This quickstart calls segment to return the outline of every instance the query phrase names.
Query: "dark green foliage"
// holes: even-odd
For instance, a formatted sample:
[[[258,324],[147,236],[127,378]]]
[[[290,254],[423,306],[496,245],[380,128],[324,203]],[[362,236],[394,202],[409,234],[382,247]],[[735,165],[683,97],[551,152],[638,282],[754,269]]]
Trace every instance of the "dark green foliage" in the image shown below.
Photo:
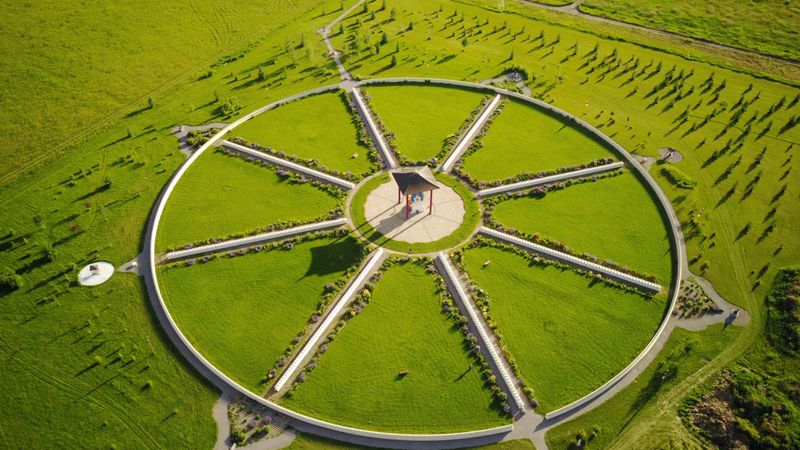
[[[3,295],[12,291],[14,291],[20,288],[25,284],[21,276],[17,274],[10,270],[6,270],[5,272],[0,275],[0,295]]]
[[[779,271],[776,277],[771,290],[767,297],[768,315],[766,329],[768,339],[772,346],[783,353],[797,355],[800,350],[800,268],[792,268]]]

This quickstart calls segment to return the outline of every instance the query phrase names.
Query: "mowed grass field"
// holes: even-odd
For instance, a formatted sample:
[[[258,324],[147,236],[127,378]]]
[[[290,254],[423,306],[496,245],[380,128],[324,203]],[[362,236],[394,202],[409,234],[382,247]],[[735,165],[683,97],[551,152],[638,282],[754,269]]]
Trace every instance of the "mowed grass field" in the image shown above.
[[[233,130],[231,134],[290,155],[295,155],[303,159],[317,159],[325,167],[343,172],[350,172],[360,174],[370,171],[371,165],[368,155],[369,149],[358,142],[357,129],[353,121],[358,119],[350,113],[343,92],[317,95],[287,104],[266,112],[250,120]]]
[[[485,94],[475,91],[463,89],[428,86],[398,86],[373,86],[365,89],[374,110],[388,130],[395,135],[395,147],[398,152],[413,161],[424,161],[434,157],[442,150],[445,139],[459,130],[474,109],[479,106]]]
[[[544,237],[560,241],[578,252],[591,254],[603,260],[608,260],[643,273],[655,275],[661,284],[668,285],[671,278],[671,263],[670,242],[666,224],[662,218],[657,205],[647,189],[632,172],[626,171],[623,175],[573,185],[562,190],[551,192],[542,198],[524,197],[507,200],[496,205],[493,215],[494,220],[504,225],[530,234],[537,233]]]
[[[436,433],[488,428],[505,424],[507,420],[491,407],[491,392],[484,388],[477,369],[470,369],[470,361],[463,346],[461,331],[441,311],[434,280],[421,266],[409,263],[392,267],[382,275],[368,306],[342,329],[319,361],[319,365],[299,387],[292,397],[282,399],[281,404],[297,411],[337,423],[374,430],[415,433]],[[408,375],[399,379],[397,374],[408,370]]]
[[[315,312],[322,297],[325,284],[335,281],[345,271],[360,260],[361,248],[352,237],[315,239],[298,244],[291,250],[275,249],[230,258],[223,257],[189,267],[179,264],[160,269],[159,280],[162,293],[169,310],[181,330],[198,350],[213,364],[227,375],[255,392],[263,390],[262,380],[297,334],[304,330],[311,315]]]
[[[742,48],[789,58],[796,60],[800,59],[800,49],[797,44],[800,34],[800,6],[795,2],[780,0],[739,1],[713,0],[704,2],[655,0],[640,1],[622,0],[585,0],[580,5],[580,10],[587,13],[610,18]]]
[[[659,325],[665,308],[663,300],[649,299],[588,279],[569,270],[546,266],[529,266],[526,258],[503,249],[480,247],[464,252],[464,263],[468,274],[476,284],[487,292],[492,314],[512,356],[518,363],[522,376],[534,390],[542,412],[551,411],[580,398],[605,382],[630,363],[646,345]],[[484,261],[492,261],[484,268]]]
[[[582,164],[601,158],[610,157],[617,158],[612,152],[573,126],[531,106],[515,100],[510,100],[499,115],[495,117],[485,136],[481,140],[484,147],[463,158],[463,169],[477,180],[490,181],[511,177],[524,171],[531,172],[554,170],[562,167]]]
[[[211,149],[200,157],[187,171],[173,192],[165,209],[158,233],[158,248],[163,249],[213,238],[225,238],[231,234],[244,233],[285,220],[309,220],[323,215],[339,206],[339,199],[309,184],[292,184],[281,179],[275,171]]]
[[[164,102],[167,90],[188,81],[194,81],[209,70],[226,74],[232,69],[228,66],[208,67],[229,55],[242,52],[244,48],[288,23],[295,27],[294,20],[311,12],[317,16],[322,8],[316,1],[302,0],[291,5],[243,4],[232,1],[178,1],[169,3],[147,0],[136,4],[116,3],[95,7],[73,2],[10,3],[4,6],[4,26],[0,33],[3,57],[0,63],[0,135],[4,136],[7,144],[0,151],[4,169],[0,177],[3,181],[22,167],[41,158],[50,158],[67,143],[78,144],[101,123],[106,126],[146,109],[149,95],[158,103]],[[184,113],[206,102],[192,105],[190,96],[183,107]]]

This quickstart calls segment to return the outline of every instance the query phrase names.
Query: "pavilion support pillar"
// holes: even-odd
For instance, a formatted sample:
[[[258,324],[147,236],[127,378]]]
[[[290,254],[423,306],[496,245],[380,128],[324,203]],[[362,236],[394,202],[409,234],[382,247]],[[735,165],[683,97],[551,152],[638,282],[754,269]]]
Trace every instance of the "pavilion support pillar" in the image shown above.
[[[433,190],[432,190],[430,191],[429,192],[429,215],[432,214],[432,208],[433,194]]]
[[[401,193],[400,189],[398,189],[397,202],[397,204],[400,204],[401,202]]]
[[[406,195],[406,201],[405,216],[407,220],[409,217],[411,207],[410,204],[409,197],[410,196]]]

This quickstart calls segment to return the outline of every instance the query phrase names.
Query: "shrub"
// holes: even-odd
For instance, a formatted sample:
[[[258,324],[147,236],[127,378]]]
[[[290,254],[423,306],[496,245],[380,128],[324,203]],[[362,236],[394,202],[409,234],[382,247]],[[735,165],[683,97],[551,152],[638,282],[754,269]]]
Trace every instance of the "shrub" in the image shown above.
[[[0,277],[0,293],[14,291],[20,288],[25,284],[21,276],[10,270],[6,270]]]

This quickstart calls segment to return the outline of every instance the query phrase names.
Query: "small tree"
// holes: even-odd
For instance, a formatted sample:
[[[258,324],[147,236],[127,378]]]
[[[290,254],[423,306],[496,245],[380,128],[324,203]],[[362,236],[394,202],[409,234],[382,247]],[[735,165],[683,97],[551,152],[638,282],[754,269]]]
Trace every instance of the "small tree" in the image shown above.
[[[469,42],[467,38],[465,37],[464,37],[461,42],[462,47],[465,48],[469,45]]]
[[[412,31],[414,27],[414,24],[412,20],[410,23],[409,21],[409,24],[407,28],[407,31]]]
[[[298,48],[304,48],[305,46],[305,39],[304,34],[301,33],[300,36],[300,40],[298,46]]]
[[[241,109],[240,105],[237,98],[233,97],[227,99],[220,107],[219,111],[224,115],[230,117]]]
[[[266,77],[264,71],[262,67],[259,67],[258,70],[257,80],[260,81],[264,81]]]
[[[0,292],[8,292],[16,290],[24,286],[24,282],[22,277],[11,270],[8,269],[0,275]]]
[[[396,18],[396,10],[397,9],[393,8],[392,9],[390,12],[390,20],[394,21]]]
[[[389,42],[389,38],[387,33],[385,32],[383,32],[380,42],[381,45],[384,45],[388,43]]]
[[[397,57],[394,55],[393,54],[391,61],[391,67],[395,67],[397,64]]]
[[[366,0],[363,4],[362,13],[367,13],[369,10],[368,2]]]
[[[148,109],[153,109],[154,107],[154,101],[153,97],[149,97],[148,100]]]

